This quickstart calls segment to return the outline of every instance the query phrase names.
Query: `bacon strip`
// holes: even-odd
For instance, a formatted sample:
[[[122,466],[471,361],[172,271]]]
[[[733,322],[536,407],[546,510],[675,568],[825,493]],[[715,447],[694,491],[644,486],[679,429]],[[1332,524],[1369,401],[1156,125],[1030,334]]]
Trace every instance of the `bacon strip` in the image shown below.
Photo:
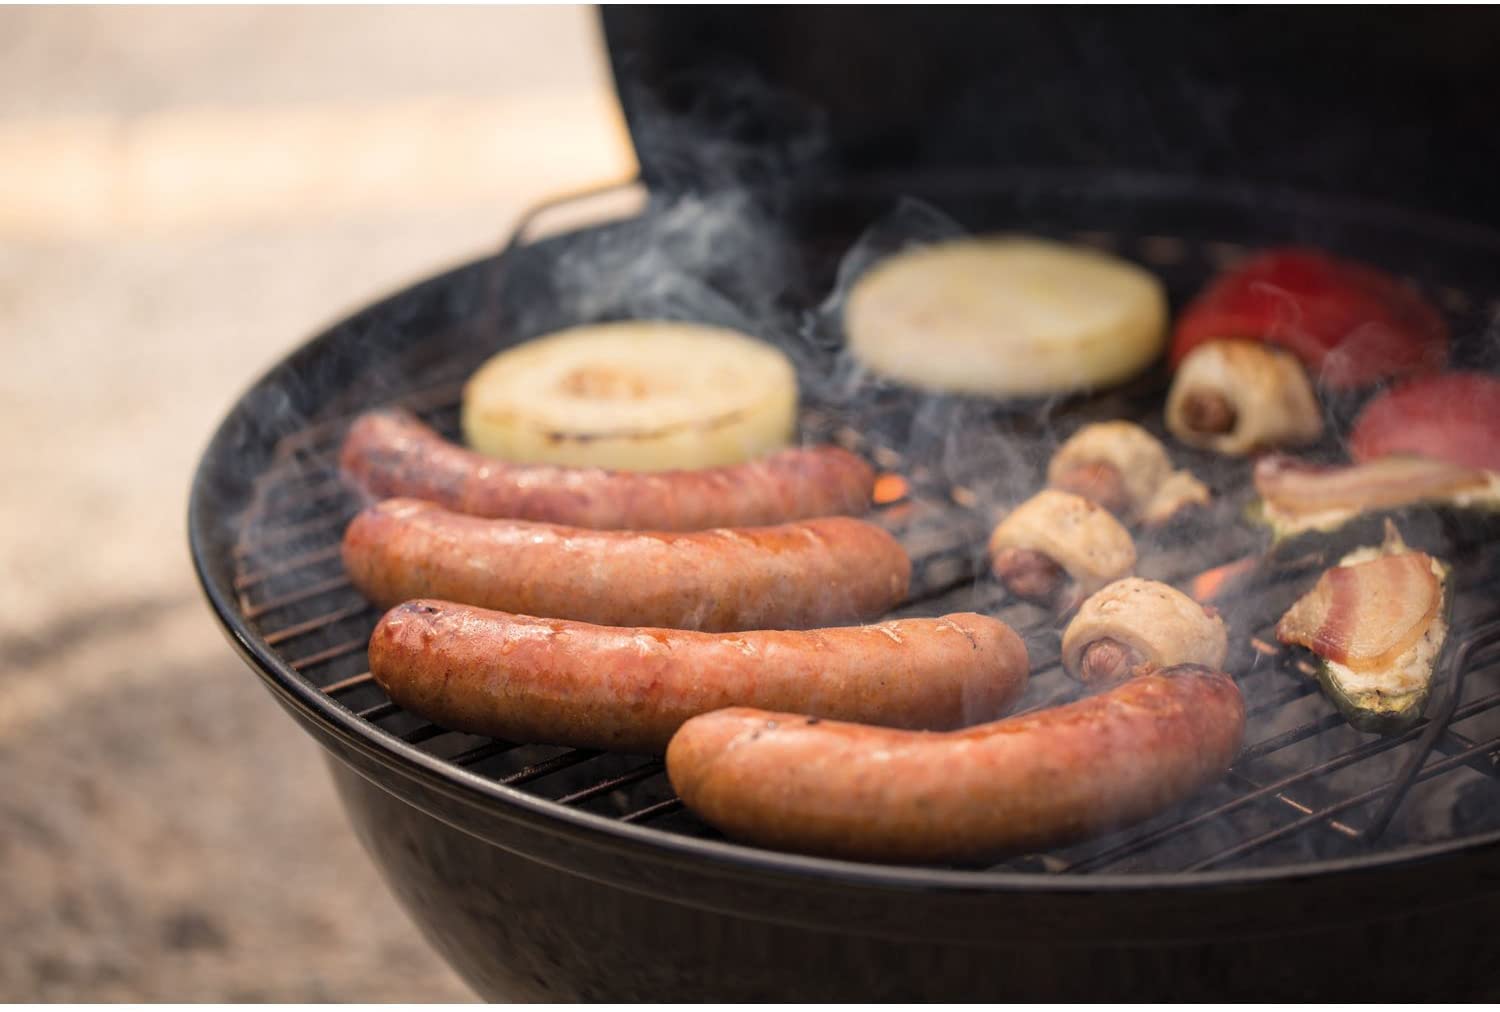
[[[1280,514],[1304,514],[1344,508],[1359,510],[1388,508],[1435,499],[1489,484],[1491,472],[1465,467],[1450,462],[1415,456],[1389,456],[1363,464],[1340,467],[1318,467],[1281,454],[1259,459],[1254,470],[1254,484],[1262,499]]]
[[[1437,614],[1443,593],[1429,556],[1419,552],[1408,552],[1350,566],[1338,566],[1325,571],[1311,591],[1296,602],[1278,623],[1276,633],[1281,642],[1302,645],[1320,656],[1355,670],[1372,670],[1394,661],[1423,635]]]

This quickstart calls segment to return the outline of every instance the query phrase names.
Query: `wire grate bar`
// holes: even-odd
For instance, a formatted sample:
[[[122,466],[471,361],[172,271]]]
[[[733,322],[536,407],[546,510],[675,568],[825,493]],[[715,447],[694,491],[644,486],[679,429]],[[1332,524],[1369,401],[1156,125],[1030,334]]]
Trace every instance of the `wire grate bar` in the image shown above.
[[[677,811],[683,807],[683,802],[678,798],[675,797],[647,806],[622,816],[617,820],[626,823],[640,823]]]
[[[1303,815],[1313,814],[1315,809],[1299,801],[1294,797],[1279,791],[1270,794],[1271,799]],[[1261,785],[1238,771],[1231,770],[1228,775],[1229,779],[1244,789],[1255,791],[1263,789]],[[1356,840],[1362,835],[1359,831],[1338,820],[1329,820],[1327,827],[1349,839]]]
[[[518,743],[495,740],[467,750],[452,757],[448,761],[460,766],[467,766],[521,747]]]
[[[267,644],[274,646],[295,638],[314,632],[333,624],[359,615],[372,609],[368,602],[362,601],[281,629],[264,637]]]
[[[665,770],[665,764],[659,760],[652,760],[627,772],[555,799],[559,804],[577,804],[659,774]]]
[[[313,512],[313,507],[320,507],[319,513],[333,511],[336,504],[346,499],[348,490],[336,472],[327,466],[304,467],[297,476],[303,480],[294,484],[289,478],[270,485],[259,483],[256,501],[243,519],[239,544],[249,552],[257,532],[266,529],[276,530],[278,525],[267,522],[267,516],[281,516],[281,525],[291,525],[303,522],[301,517]]]
[[[1344,725],[1346,721],[1340,713],[1333,712],[1243,749],[1239,758],[1241,762],[1262,758],[1332,728]]]
[[[244,614],[247,619],[257,619],[273,611],[351,586],[349,578],[345,575],[338,575],[268,599],[245,610]]]
[[[1184,871],[1205,870],[1243,856],[1311,825],[1374,800],[1392,789],[1394,784],[1388,783],[1371,789],[1309,815],[1290,824],[1267,832],[1190,865]],[[1466,763],[1478,754],[1500,748],[1500,735],[1481,744],[1425,767],[1415,779],[1419,782],[1430,779]]]
[[[272,566],[236,577],[233,584],[235,590],[244,591],[269,579],[291,573],[300,569],[338,558],[341,552],[341,545],[336,543],[324,548],[309,551],[280,561]]]
[[[545,761],[528,766],[511,774],[497,778],[497,782],[506,786],[516,786],[580,764],[598,757],[602,753],[598,751],[577,749],[569,751]]]
[[[273,492],[291,481],[331,473],[337,466],[335,455],[338,440],[332,440],[315,448],[298,449],[282,454],[278,451],[277,457],[256,482],[257,490],[268,501]],[[258,516],[266,510],[262,501],[259,512],[251,515]]]
[[[393,702],[387,701],[356,712],[356,716],[362,719],[373,722],[400,712],[401,708]]]
[[[346,514],[341,510],[330,510],[310,520],[279,527],[265,527],[257,525],[249,536],[234,547],[235,557],[248,558],[255,554],[295,540],[300,537],[323,532],[333,527],[343,526]]]
[[[343,481],[338,475],[325,472],[326,476],[316,482],[297,488],[295,492],[276,497],[274,506],[266,506],[264,512],[269,512],[273,509],[283,512],[300,512],[305,511],[316,505],[326,503],[330,505],[344,498],[348,491]],[[247,530],[253,531],[262,526],[258,521],[260,515],[265,514],[259,514],[247,524]]]
[[[368,409],[362,408],[321,419],[283,437],[279,440],[274,452],[275,457],[292,457],[299,452],[307,453],[312,447],[331,446],[340,442],[345,430],[353,420]],[[393,406],[401,406],[419,414],[458,406],[462,391],[462,383],[449,381],[430,386],[392,399],[389,403]]]
[[[447,729],[435,724],[428,724],[402,736],[408,744],[419,744],[451,732]]]
[[[1475,654],[1482,653],[1500,642],[1500,619],[1479,627],[1455,652],[1449,687],[1444,700],[1430,720],[1419,741],[1418,747],[1394,782],[1391,794],[1371,821],[1368,831],[1369,839],[1374,840],[1382,834],[1426,761],[1450,725],[1462,693],[1465,677]]]
[[[372,683],[374,678],[371,672],[367,671],[340,680],[322,687],[322,691],[326,694],[332,696],[356,687]]]
[[[1316,684],[1299,679],[1299,682],[1286,689],[1282,690],[1263,702],[1247,710],[1246,716],[1248,721],[1275,711],[1290,703],[1310,695],[1317,690]]]
[[[290,667],[302,673],[310,668],[366,649],[369,637],[358,637],[335,645],[289,662]]]
[[[1133,839],[1076,863],[1068,870],[1079,871],[1093,871],[1139,852],[1177,835],[1229,814],[1269,793],[1280,791],[1316,777],[1333,772],[1413,740],[1419,736],[1425,726],[1425,722],[1412,727],[1402,734],[1369,742],[1312,767],[1287,776],[1187,819]],[[1495,693],[1460,708],[1453,719],[1461,720],[1500,705],[1500,693]]]

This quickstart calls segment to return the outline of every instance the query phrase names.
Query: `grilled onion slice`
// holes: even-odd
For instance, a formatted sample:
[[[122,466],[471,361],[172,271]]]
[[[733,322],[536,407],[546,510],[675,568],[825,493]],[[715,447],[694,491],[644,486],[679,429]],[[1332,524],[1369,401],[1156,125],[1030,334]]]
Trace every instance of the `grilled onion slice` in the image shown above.
[[[872,371],[901,382],[934,391],[1001,396],[1032,396],[1103,387],[1131,378],[1158,356],[1166,342],[1167,304],[1164,288],[1154,276],[1132,263],[1092,249],[1021,236],[994,236],[945,242],[898,254],[877,264],[856,282],[844,308],[844,327],[852,354]]]
[[[788,357],[766,343],[729,329],[672,321],[623,321],[572,328],[522,344],[492,357],[469,379],[463,395],[462,425],[465,438],[476,450],[512,461],[647,471],[733,465],[783,447],[793,435],[797,405],[796,376]]]

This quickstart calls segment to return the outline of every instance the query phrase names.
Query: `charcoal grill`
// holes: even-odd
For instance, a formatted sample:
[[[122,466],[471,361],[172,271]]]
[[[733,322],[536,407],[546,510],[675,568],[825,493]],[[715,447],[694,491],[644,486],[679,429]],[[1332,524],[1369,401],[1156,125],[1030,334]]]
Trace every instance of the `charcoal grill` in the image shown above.
[[[1489,592],[1500,569],[1500,548],[1472,547],[1459,554],[1454,646],[1423,724],[1387,739],[1351,730],[1317,689],[1305,660],[1278,647],[1268,630],[1309,572],[1250,565],[1261,543],[1237,518],[1249,492],[1247,466],[1173,447],[1219,494],[1212,512],[1142,544],[1140,573],[1201,593],[1222,579],[1235,645],[1230,661],[1250,708],[1245,748],[1224,782],[1149,822],[1050,853],[1023,855],[990,867],[889,867],[777,853],[727,842],[677,802],[658,759],[487,739],[446,731],[394,706],[369,677],[364,649],[378,613],[348,585],[337,557],[342,528],[361,503],[336,473],[337,444],[353,415],[372,406],[401,403],[454,436],[460,380],[497,348],[560,327],[621,314],[629,307],[592,305],[583,316],[563,281],[571,264],[646,241],[677,202],[658,192],[642,215],[507,248],[390,297],[316,337],[250,388],[214,436],[195,480],[189,529],[199,577],[232,642],[285,708],[327,749],[331,773],[364,844],[425,933],[481,993],[510,998],[1258,998],[1494,996],[1490,967],[1500,950],[1487,931],[1500,891],[1500,607]],[[1042,610],[1010,602],[983,574],[983,543],[994,510],[1035,490],[1052,445],[1087,420],[1129,416],[1161,434],[1162,372],[1100,396],[1018,407],[841,381],[835,306],[812,308],[838,284],[838,264],[901,197],[922,199],[973,231],[1016,229],[1097,245],[1152,267],[1178,307],[1213,271],[1258,245],[1302,240],[1385,265],[1421,285],[1453,323],[1458,364],[1481,364],[1500,309],[1500,233],[1441,218],[1279,189],[1130,172],[988,170],[981,173],[883,173],[800,190],[775,206],[787,284],[771,309],[756,295],[764,333],[787,344],[804,365],[803,438],[840,442],[898,478],[874,514],[914,556],[913,590],[901,616],[972,610],[998,615],[1024,634],[1034,665],[1023,709],[1065,702],[1076,690],[1058,669],[1058,625]],[[743,302],[732,277],[705,279],[729,306]]]

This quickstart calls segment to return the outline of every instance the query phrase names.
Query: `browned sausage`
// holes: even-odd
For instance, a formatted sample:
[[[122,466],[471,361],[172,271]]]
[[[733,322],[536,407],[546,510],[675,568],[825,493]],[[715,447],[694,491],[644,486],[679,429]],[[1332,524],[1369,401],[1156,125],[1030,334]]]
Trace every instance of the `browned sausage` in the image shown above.
[[[1064,706],[949,733],[932,734],[816,720],[803,715],[737,708],[698,717],[686,723],[669,744],[667,766],[671,782],[687,806],[726,834],[765,846],[847,858],[908,862],[965,861],[1054,846],[1137,821],[1179,802],[1223,775],[1240,746],[1244,723],[1243,699],[1231,677],[1198,666],[1182,666],[1135,678],[1106,693]]]
[[[428,599],[402,604],[383,617],[369,641],[369,662],[375,678],[395,703],[442,726],[511,740],[659,754],[682,722],[698,714],[734,705],[757,705],[908,728],[949,728],[996,717],[1020,695],[1028,676],[1026,650],[1020,638],[1001,621],[970,613],[801,632],[771,631],[719,634],[648,628],[622,628],[514,615]]]
[[[600,529],[682,530],[772,524],[819,516],[864,513],[869,507],[874,481],[874,470],[860,457],[832,445],[789,449],[741,465],[688,471],[638,472],[509,463],[468,450],[449,441],[408,412],[399,409],[367,413],[354,422],[343,445],[340,462],[345,473],[374,498],[404,496],[437,502],[452,510],[481,516],[518,518]]]
[[[354,585],[382,607],[417,598],[436,598],[529,615],[571,619],[605,625],[641,625],[720,632],[750,629],[798,629],[879,618],[906,598],[912,564],[901,545],[879,526],[851,517],[829,517],[776,526],[685,532],[602,531],[515,520],[494,520],[458,514],[419,500],[389,499],[366,509],[348,526],[343,542],[343,560]]]

